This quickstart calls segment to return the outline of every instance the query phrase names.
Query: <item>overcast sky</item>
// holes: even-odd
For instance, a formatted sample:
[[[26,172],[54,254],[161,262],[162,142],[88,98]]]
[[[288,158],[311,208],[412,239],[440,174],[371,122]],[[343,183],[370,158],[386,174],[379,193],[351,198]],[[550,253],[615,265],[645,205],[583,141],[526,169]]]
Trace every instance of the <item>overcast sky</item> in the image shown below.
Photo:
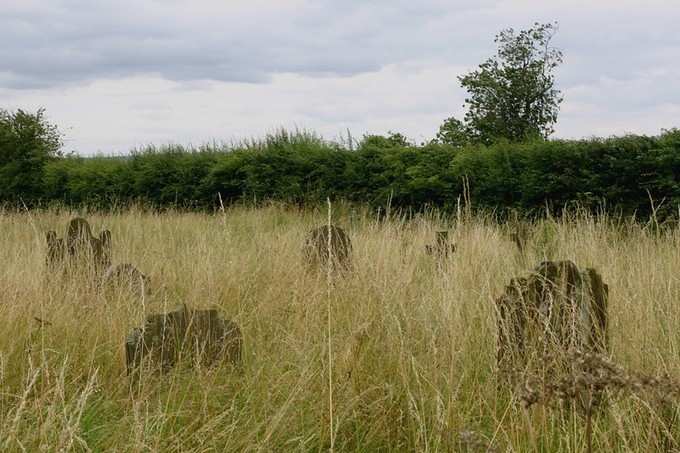
[[[311,129],[332,140],[349,130],[353,136],[397,130],[418,142],[432,138],[445,117],[462,116],[465,93],[456,79],[494,53],[493,35],[505,27],[526,28],[535,22],[560,22],[553,44],[564,52],[564,62],[556,76],[564,97],[555,136],[569,138],[635,133],[657,134],[662,128],[680,127],[680,0],[474,0],[155,0],[0,0],[0,109],[45,107],[48,117],[66,133],[66,148],[83,154],[121,152],[147,144],[226,142],[263,135],[280,127]]]

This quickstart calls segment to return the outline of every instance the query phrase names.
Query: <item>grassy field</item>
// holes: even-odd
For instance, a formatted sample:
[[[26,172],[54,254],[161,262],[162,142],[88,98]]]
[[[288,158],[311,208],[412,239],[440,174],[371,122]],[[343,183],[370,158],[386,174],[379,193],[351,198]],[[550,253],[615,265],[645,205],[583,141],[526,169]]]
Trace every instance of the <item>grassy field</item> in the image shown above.
[[[0,451],[198,451],[323,451],[333,446],[335,451],[451,451],[578,452],[586,449],[584,422],[577,413],[562,408],[537,405],[525,410],[507,390],[498,389],[494,372],[496,336],[494,302],[512,277],[524,274],[544,258],[570,259],[582,267],[595,266],[611,289],[609,303],[611,354],[616,364],[646,373],[680,375],[680,231],[657,234],[638,225],[620,225],[586,216],[536,225],[528,251],[522,257],[504,229],[488,218],[466,217],[448,223],[434,215],[406,221],[381,221],[344,207],[333,214],[333,222],[345,228],[353,240],[353,271],[329,282],[326,273],[307,271],[301,249],[307,230],[327,222],[327,212],[301,212],[273,206],[259,209],[234,208],[218,215],[130,212],[114,215],[87,214],[94,229],[109,228],[113,235],[113,262],[132,262],[152,278],[153,293],[142,302],[126,294],[99,293],[83,282],[51,283],[45,279],[45,231],[55,229],[61,234],[73,212],[7,213],[0,215],[0,327]],[[223,367],[191,370],[183,366],[162,377],[145,376],[136,392],[131,390],[125,367],[124,338],[147,314],[171,309],[182,303],[196,308],[215,306],[241,326],[245,339],[243,371]],[[639,397],[612,397],[606,410],[593,421],[594,451],[661,452],[663,423],[654,405]],[[439,261],[423,252],[437,229],[450,228],[458,249],[450,259]],[[680,442],[679,429],[668,433]]]

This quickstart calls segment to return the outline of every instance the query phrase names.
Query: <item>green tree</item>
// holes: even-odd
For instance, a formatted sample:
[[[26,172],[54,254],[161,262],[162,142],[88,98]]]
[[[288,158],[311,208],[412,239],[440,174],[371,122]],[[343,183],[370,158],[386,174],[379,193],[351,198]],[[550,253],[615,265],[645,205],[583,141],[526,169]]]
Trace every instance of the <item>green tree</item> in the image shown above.
[[[438,139],[456,145],[465,142],[491,144],[501,139],[517,142],[537,138],[546,138],[554,131],[553,126],[556,122],[562,97],[559,90],[555,88],[554,70],[562,61],[562,52],[549,44],[557,31],[557,24],[535,24],[532,28],[517,32],[511,28],[502,31],[494,37],[498,47],[496,55],[482,63],[476,70],[459,77],[459,81],[469,94],[465,101],[466,112],[464,122],[449,117],[439,130]]]
[[[388,136],[378,135],[365,135],[359,144],[360,148],[368,147],[370,146],[378,148],[383,148],[406,147],[413,145],[404,135],[398,132],[388,131]]]
[[[435,142],[443,143],[459,147],[469,144],[471,140],[471,132],[467,126],[461,121],[454,117],[450,117],[444,121],[444,122],[440,127],[436,137]]]
[[[44,167],[48,161],[61,155],[62,137],[56,126],[48,122],[44,114],[44,109],[40,109],[35,113],[29,113],[20,109],[15,112],[0,109],[0,200],[16,202],[20,199],[26,202],[37,200],[42,195]]]

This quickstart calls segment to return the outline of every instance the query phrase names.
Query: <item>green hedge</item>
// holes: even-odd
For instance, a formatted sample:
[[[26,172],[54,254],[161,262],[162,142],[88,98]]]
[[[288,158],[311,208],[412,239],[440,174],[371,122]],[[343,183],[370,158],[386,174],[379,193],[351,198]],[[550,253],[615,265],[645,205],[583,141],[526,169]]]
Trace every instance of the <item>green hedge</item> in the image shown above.
[[[628,214],[649,215],[652,197],[666,215],[677,213],[680,205],[680,130],[676,129],[654,137],[638,136],[573,141],[557,140],[518,144],[499,144],[489,147],[455,148],[438,144],[412,145],[380,136],[366,137],[355,150],[325,141],[309,134],[281,132],[262,141],[227,148],[211,147],[195,150],[179,147],[151,148],[123,157],[64,157],[50,160],[42,171],[42,202],[59,202],[69,205],[89,204],[102,207],[139,201],[160,207],[201,208],[211,209],[217,206],[218,192],[224,202],[278,200],[301,204],[315,204],[330,199],[364,203],[377,207],[390,203],[393,208],[422,209],[426,207],[453,209],[467,184],[474,207],[499,210],[511,208],[526,212],[544,211],[547,204],[555,213],[572,204]],[[21,193],[5,196],[4,203],[15,203]]]

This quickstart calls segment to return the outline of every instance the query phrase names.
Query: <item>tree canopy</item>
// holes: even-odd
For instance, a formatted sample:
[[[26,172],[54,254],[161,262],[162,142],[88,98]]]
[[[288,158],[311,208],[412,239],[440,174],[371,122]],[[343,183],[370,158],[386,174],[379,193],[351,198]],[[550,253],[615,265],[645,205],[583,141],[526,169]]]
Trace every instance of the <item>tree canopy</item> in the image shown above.
[[[36,199],[41,196],[42,179],[44,166],[50,159],[61,156],[62,136],[55,125],[48,122],[44,114],[44,110],[40,109],[35,113],[30,113],[20,109],[15,112],[0,109],[0,182],[0,200],[18,201],[19,196],[25,201]]]
[[[560,91],[556,88],[554,70],[562,61],[562,51],[551,46],[551,41],[557,31],[557,24],[536,24],[531,28],[517,32],[510,28],[501,31],[495,38],[498,48],[496,55],[486,60],[474,70],[459,77],[460,84],[469,92],[464,104],[466,108],[464,122],[453,117],[444,121],[437,136],[439,141],[457,146],[472,143],[492,144],[500,140],[515,142],[538,138],[546,138],[553,132],[562,99]]]

